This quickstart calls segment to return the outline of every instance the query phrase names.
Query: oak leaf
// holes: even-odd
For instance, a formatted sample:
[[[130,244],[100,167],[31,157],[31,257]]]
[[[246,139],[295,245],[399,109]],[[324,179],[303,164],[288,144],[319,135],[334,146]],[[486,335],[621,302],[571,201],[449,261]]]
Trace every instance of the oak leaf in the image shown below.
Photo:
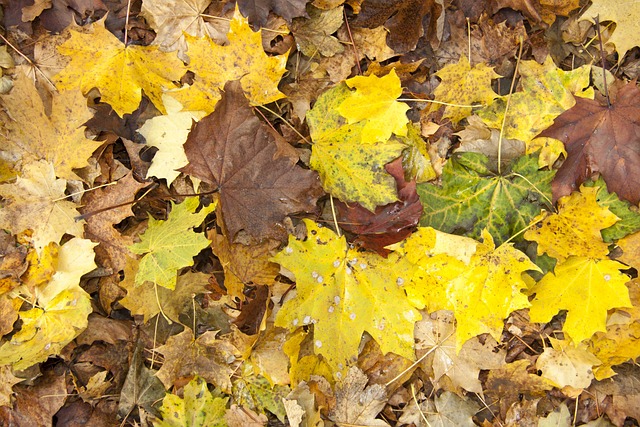
[[[478,239],[486,227],[498,244],[502,243],[526,227],[531,220],[550,199],[550,182],[555,172],[538,170],[537,155],[524,156],[517,158],[499,174],[491,171],[489,157],[475,153],[463,153],[452,156],[444,168],[442,176],[442,188],[429,183],[418,184],[417,190],[423,204],[424,211],[420,222],[420,226],[430,226],[445,232],[463,233]]]
[[[358,202],[372,212],[379,205],[383,205],[396,201],[397,197],[394,179],[384,168],[385,164],[400,156],[405,145],[398,141],[392,140],[381,142],[364,142],[361,135],[367,120],[348,125],[338,111],[339,106],[353,95],[346,85],[341,84],[325,92],[319,97],[314,106],[307,114],[307,120],[313,142],[310,164],[312,168],[318,171],[325,190],[344,202]]]
[[[19,312],[22,323],[20,330],[0,346],[0,365],[10,364],[17,370],[23,370],[36,363],[44,361],[51,355],[59,354],[64,347],[84,330],[88,323],[87,319],[92,310],[90,297],[79,285],[80,277],[96,268],[93,251],[94,243],[85,239],[74,238],[62,245],[59,250],[56,271],[49,281],[40,285],[37,294],[37,304],[31,309]]]
[[[22,73],[18,73],[12,90],[0,98],[9,116],[3,122],[4,129],[0,137],[3,144],[2,150],[10,152],[14,156],[19,156],[23,165],[34,161],[45,160],[53,164],[56,176],[68,180],[79,179],[72,169],[82,168],[88,165],[87,160],[102,143],[86,139],[83,124],[94,116],[88,108],[86,100],[79,91],[74,90],[53,94],[51,112],[47,117],[44,105],[33,82]]]
[[[66,90],[78,88],[85,94],[94,88],[100,89],[101,101],[110,104],[120,117],[137,109],[144,89],[145,94],[161,112],[165,112],[162,100],[163,89],[176,88],[174,82],[179,80],[186,71],[183,64],[174,53],[160,52],[156,46],[125,45],[106,29],[102,21],[93,24],[93,32],[88,34],[71,31],[71,37],[57,48],[60,53],[71,58],[70,62],[55,78],[58,90]]]
[[[620,89],[616,99],[611,102],[611,106],[587,98],[577,98],[575,106],[557,117],[553,125],[540,134],[561,140],[566,146],[567,158],[559,169],[553,182],[554,200],[569,194],[594,173],[599,171],[607,185],[608,191],[614,192],[621,198],[635,204],[640,203],[640,152],[636,149],[640,143],[640,89],[631,81]]]
[[[489,106],[498,95],[491,87],[491,80],[501,77],[494,70],[483,63],[478,63],[472,68],[466,56],[461,55],[458,63],[445,66],[435,74],[442,80],[434,92],[435,100],[450,104],[467,105],[466,107],[449,105],[445,105],[444,118],[450,118],[454,124],[469,116],[473,109],[469,106],[477,102]],[[443,105],[433,104],[430,111],[438,110]]]
[[[182,398],[174,394],[169,393],[164,397],[160,411],[162,415],[162,421],[154,421],[154,426],[159,427],[182,427],[186,426],[195,427],[226,427],[226,423],[224,420],[228,398],[216,397],[214,398],[208,389],[206,381],[196,375],[184,388]]]
[[[236,10],[227,35],[230,43],[222,47],[208,37],[201,38],[185,35],[187,41],[189,61],[188,69],[195,74],[193,85],[169,93],[181,103],[185,110],[211,113],[221,96],[220,92],[228,81],[239,80],[246,95],[253,106],[271,103],[285,96],[278,88],[278,84],[286,70],[287,55],[269,56],[263,51],[261,32],[253,32],[245,18]]]
[[[606,322],[607,310],[618,307],[631,307],[628,290],[625,284],[630,278],[621,272],[626,266],[616,261],[608,260],[598,260],[585,257],[572,256],[562,263],[558,264],[553,271],[548,273],[528,291],[535,296],[531,302],[530,313],[531,322],[547,322],[561,310],[567,310],[567,316],[562,330],[577,343],[589,338],[596,332],[606,330]]]
[[[177,277],[177,269],[192,265],[194,256],[211,243],[203,234],[194,232],[192,228],[199,226],[207,215],[215,209],[216,203],[202,208],[199,212],[195,212],[199,204],[199,197],[188,197],[180,204],[172,203],[172,209],[166,221],[160,221],[150,218],[148,228],[140,237],[140,242],[132,244],[129,248],[132,252],[143,256],[140,261],[135,280],[136,286],[148,281],[171,290],[175,289]]]
[[[356,358],[362,334],[366,331],[378,342],[383,353],[390,351],[409,359],[414,358],[413,341],[414,324],[421,316],[408,302],[397,276],[402,275],[403,263],[399,257],[391,256],[387,260],[377,255],[349,248],[345,238],[336,236],[330,229],[320,227],[306,219],[307,239],[303,241],[290,237],[288,246],[271,259],[295,274],[297,294],[294,298],[286,302],[276,317],[276,325],[293,330],[308,325],[314,324],[314,351],[325,358],[331,367],[336,378],[343,378],[347,368]]]
[[[558,214],[543,212],[531,221],[535,225],[524,233],[525,239],[537,242],[537,251],[538,255],[545,253],[561,262],[572,256],[578,256],[604,259],[609,252],[608,245],[602,240],[601,231],[615,224],[620,219],[605,207],[601,207],[596,200],[597,188],[581,186],[580,191],[564,197],[558,201]]]
[[[56,179],[53,165],[43,160],[38,162],[26,164],[23,168],[22,175],[18,177],[14,183],[0,185],[0,195],[5,199],[0,210],[0,227],[11,231],[15,234],[28,229],[33,229],[32,242],[39,254],[49,242],[59,243],[64,234],[83,236],[83,221],[75,221],[75,217],[79,215],[75,203],[68,201],[65,192],[67,184],[65,179]]]
[[[389,247],[413,266],[408,272],[405,289],[410,301],[419,308],[426,307],[429,312],[440,310],[449,310],[454,312],[457,324],[456,341],[456,352],[459,352],[463,344],[471,338],[484,333],[489,333],[496,341],[500,340],[505,320],[511,312],[530,306],[526,296],[522,291],[528,287],[521,277],[523,272],[530,270],[539,271],[538,267],[530,261],[526,255],[509,244],[504,244],[496,248],[490,234],[485,229],[482,233],[483,244],[464,237],[448,235],[431,228],[421,228],[404,241]]]
[[[268,238],[281,239],[285,233],[281,223],[287,215],[298,212],[308,212],[315,209],[315,204],[322,191],[315,173],[297,166],[296,161],[290,154],[292,147],[276,142],[276,136],[255,116],[242,92],[238,81],[227,84],[224,95],[215,112],[203,119],[195,125],[184,146],[189,163],[182,171],[219,188],[221,209],[227,236],[233,242],[239,230],[244,230],[257,239]]]
[[[362,142],[366,143],[387,141],[392,133],[401,136],[406,136],[408,119],[406,115],[409,106],[396,100],[402,93],[400,80],[393,69],[389,74],[380,78],[374,75],[366,76],[357,76],[345,81],[348,87],[355,90],[346,97],[337,108],[338,113],[347,119],[347,124],[353,124],[358,122],[365,121],[361,134]]]
[[[585,96],[593,98],[593,90],[582,91],[584,87],[589,87],[590,67],[586,65],[571,71],[564,71],[556,67],[551,58],[547,57],[542,65],[533,60],[520,62],[520,70],[522,91],[515,92],[510,97],[508,114],[506,120],[504,115],[508,96],[504,96],[497,99],[489,106],[479,110],[478,114],[490,128],[501,129],[504,121],[504,137],[510,139],[518,139],[528,143],[543,130],[547,129],[560,114],[574,106],[576,102],[575,94],[579,98]]]

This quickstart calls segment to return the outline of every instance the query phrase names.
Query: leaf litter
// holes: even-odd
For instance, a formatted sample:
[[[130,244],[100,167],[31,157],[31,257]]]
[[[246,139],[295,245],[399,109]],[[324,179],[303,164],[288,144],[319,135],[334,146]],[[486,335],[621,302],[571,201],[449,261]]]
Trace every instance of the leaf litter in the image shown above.
[[[0,128],[0,255],[0,425],[65,425],[75,418],[102,425],[208,426],[427,425],[550,425],[626,425],[640,420],[636,360],[640,355],[638,166],[638,35],[633,26],[640,7],[612,5],[600,0],[583,9],[577,0],[557,3],[512,1],[504,5],[457,1],[245,0],[234,2],[141,0],[127,8],[114,2],[10,2],[4,7]],[[593,62],[611,74],[606,89]]]

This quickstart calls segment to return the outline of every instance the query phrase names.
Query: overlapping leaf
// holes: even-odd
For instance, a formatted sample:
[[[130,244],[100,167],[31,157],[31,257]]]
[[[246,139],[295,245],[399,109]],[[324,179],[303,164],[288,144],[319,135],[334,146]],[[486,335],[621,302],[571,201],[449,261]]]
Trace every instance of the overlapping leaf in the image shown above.
[[[309,325],[314,327],[314,351],[326,359],[337,378],[344,378],[347,367],[355,361],[362,333],[366,331],[377,341],[383,352],[392,352],[413,360],[413,328],[420,315],[409,303],[402,288],[399,278],[403,273],[403,262],[397,257],[390,257],[386,260],[377,255],[348,248],[345,237],[339,237],[327,228],[321,228],[309,220],[304,220],[307,227],[307,239],[303,241],[290,237],[288,246],[272,259],[295,275],[297,287],[297,296],[286,302],[276,316],[276,325],[292,330]]]
[[[419,184],[417,190],[425,209],[419,225],[433,227],[445,232],[464,233],[475,238],[479,238],[482,230],[486,227],[498,244],[503,242],[527,226],[531,220],[550,199],[550,182],[555,172],[538,170],[537,155],[523,156],[513,161],[512,165],[501,174],[497,174],[489,169],[489,160],[486,156],[475,153],[464,153],[453,156],[445,166],[442,177],[442,188],[430,183]]]
[[[221,209],[228,236],[232,241],[241,229],[259,239],[269,237],[280,239],[284,233],[281,223],[287,215],[297,212],[312,211],[318,198],[322,193],[317,176],[313,171],[306,170],[296,165],[297,158],[292,158],[291,147],[277,144],[274,136],[254,114],[244,96],[239,82],[230,82],[225,88],[225,94],[215,111],[195,125],[184,146],[190,164],[181,170],[219,188]]]

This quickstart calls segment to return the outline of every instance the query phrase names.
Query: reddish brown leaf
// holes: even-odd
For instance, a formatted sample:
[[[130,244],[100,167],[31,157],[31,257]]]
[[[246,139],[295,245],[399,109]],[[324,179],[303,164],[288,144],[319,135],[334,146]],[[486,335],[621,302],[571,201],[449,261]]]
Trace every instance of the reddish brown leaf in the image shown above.
[[[424,16],[433,8],[433,0],[368,0],[363,2],[361,10],[353,24],[360,27],[375,28],[384,25],[389,31],[387,38],[387,44],[398,53],[408,52],[415,48],[420,37],[424,34],[423,21]]]
[[[338,210],[338,219],[343,229],[358,235],[356,242],[383,255],[390,253],[384,247],[402,240],[409,235],[417,224],[422,213],[422,205],[417,194],[415,181],[406,182],[404,178],[404,171],[402,167],[402,159],[398,158],[384,167],[396,180],[397,190],[400,201],[383,206],[379,206],[372,212],[356,203],[346,204],[340,201],[337,202]]]
[[[280,149],[268,127],[255,116],[244,95],[239,82],[235,81],[226,85],[222,99],[216,106],[216,110],[195,125],[184,146],[189,162],[181,171],[219,187],[221,209],[228,236],[233,240],[241,229],[258,239],[269,238],[281,240],[287,236],[282,222],[287,215],[297,212],[309,212],[315,209],[316,202],[322,191],[317,173],[297,166],[294,160]]]
[[[558,171],[552,184],[553,196],[555,200],[572,192],[595,172],[601,173],[610,191],[634,204],[640,203],[640,90],[632,81],[621,88],[616,99],[610,107],[593,100],[577,97],[575,106],[565,112],[556,119],[553,125],[543,132],[540,136],[553,137],[565,143],[567,158]]]
[[[238,0],[237,3],[239,9],[243,16],[247,17],[251,25],[259,27],[265,27],[270,10],[280,16],[290,23],[294,17],[307,17],[306,6],[307,0]]]

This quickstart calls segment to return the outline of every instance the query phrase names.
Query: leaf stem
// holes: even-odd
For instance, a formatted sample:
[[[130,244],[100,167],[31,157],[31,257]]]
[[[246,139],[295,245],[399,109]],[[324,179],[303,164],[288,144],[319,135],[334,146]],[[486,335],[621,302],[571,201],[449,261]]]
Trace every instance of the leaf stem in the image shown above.
[[[432,103],[442,105],[457,107],[467,107],[474,108],[483,107],[486,105],[482,104],[465,105],[463,104],[456,104],[433,100],[423,99],[398,98],[395,100],[405,102],[421,102]]]
[[[501,174],[502,143],[503,139],[504,130],[510,104],[510,100],[515,86],[515,83],[519,69],[519,66],[522,55],[523,45],[523,38],[521,34],[519,41],[520,46],[515,69],[509,92],[507,99],[503,118],[499,135],[498,146],[498,157],[497,162],[498,174]]]
[[[0,38],[4,41],[6,45],[10,46],[13,50],[30,64],[35,70],[39,72],[48,83],[52,86],[53,90],[58,91],[55,85],[44,73],[34,62],[19,50],[11,43],[0,33]]]
[[[359,75],[362,75],[362,70],[360,66],[359,59],[359,53],[356,46],[351,32],[346,13],[346,11],[343,7],[343,12],[344,20],[348,35],[353,48],[354,56],[355,61],[358,69]]]
[[[608,89],[606,74],[604,51],[601,32],[599,22],[599,14],[595,19],[595,23],[599,40],[602,70],[603,83],[605,95],[607,102],[608,108],[611,108],[611,104]]]
[[[123,43],[125,47],[127,46],[128,30],[129,21],[130,13],[131,0],[128,0],[127,5],[127,10],[126,14],[124,32],[124,36]]]
[[[342,237],[338,223],[334,204],[333,196],[330,193],[330,202],[334,224],[338,237]]]

